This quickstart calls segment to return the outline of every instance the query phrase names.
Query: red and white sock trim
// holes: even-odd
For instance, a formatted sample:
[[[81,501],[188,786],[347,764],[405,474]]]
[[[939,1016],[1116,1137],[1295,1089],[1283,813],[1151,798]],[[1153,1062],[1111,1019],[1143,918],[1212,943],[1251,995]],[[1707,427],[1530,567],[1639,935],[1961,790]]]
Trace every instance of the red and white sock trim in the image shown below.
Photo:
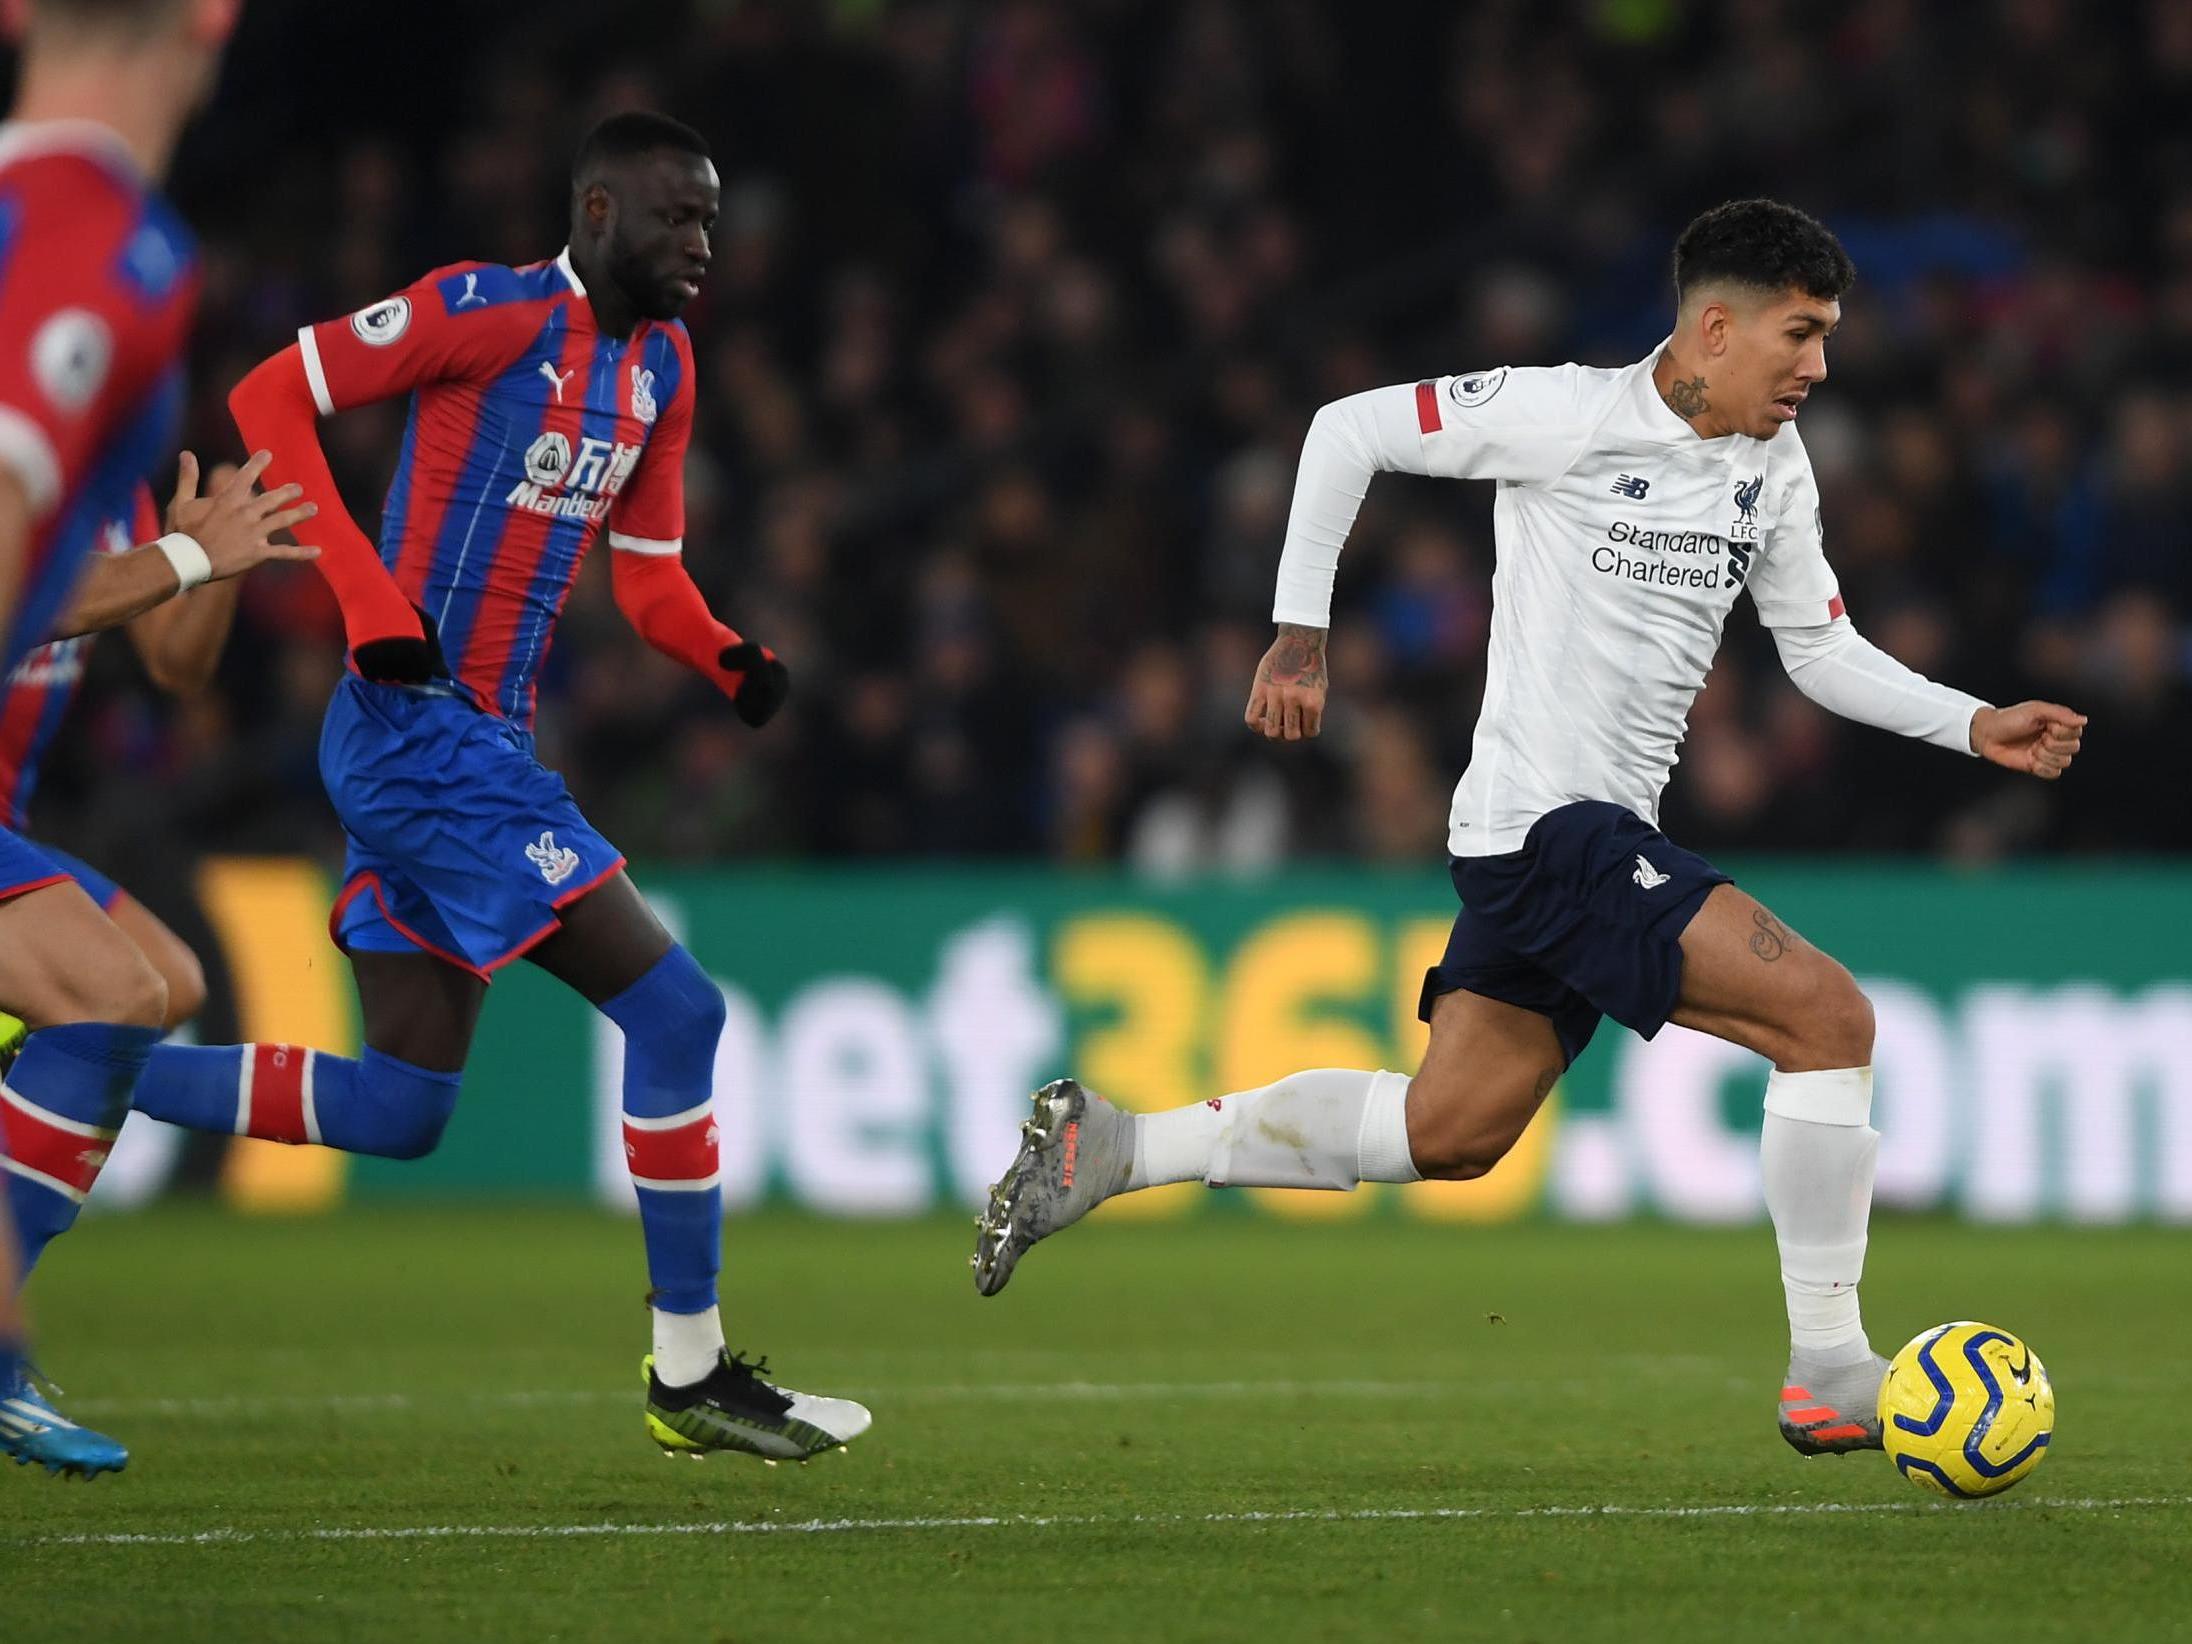
[[[37,1106],[0,1082],[0,1140],[4,1140],[4,1153],[0,1153],[0,1169],[60,1194],[80,1205],[85,1201],[120,1131],[77,1122]]]
[[[292,1145],[322,1142],[315,1105],[315,1049],[278,1043],[247,1046],[240,1071],[235,1133]]]
[[[711,1100],[677,1114],[659,1118],[624,1116],[623,1129],[627,1161],[636,1187],[661,1191],[705,1191],[719,1184],[719,1133]]]

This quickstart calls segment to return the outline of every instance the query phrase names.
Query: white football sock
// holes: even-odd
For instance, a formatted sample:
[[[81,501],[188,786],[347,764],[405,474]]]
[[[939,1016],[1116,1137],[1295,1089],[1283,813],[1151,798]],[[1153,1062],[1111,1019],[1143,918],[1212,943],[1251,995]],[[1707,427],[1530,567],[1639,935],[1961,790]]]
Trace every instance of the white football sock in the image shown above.
[[[1409,1079],[1394,1072],[1322,1068],[1293,1074],[1268,1086],[1171,1111],[1137,1117],[1134,1163],[1127,1190],[1183,1181],[1206,1180],[1210,1185],[1350,1189],[1362,1181],[1418,1181],[1407,1141],[1405,1107]]]
[[[712,1371],[724,1351],[725,1343],[718,1307],[711,1306],[700,1313],[682,1314],[652,1309],[654,1373],[667,1386],[686,1386],[701,1380]]]
[[[1228,1122],[1225,1110],[1234,1106],[1239,1097],[1226,1097],[1165,1111],[1134,1116],[1134,1159],[1126,1190],[1204,1179],[1212,1153]]]
[[[1870,1354],[1860,1315],[1858,1287],[1862,1274],[1879,1136],[1869,1125],[1873,1080],[1871,1067],[1792,1073],[1773,1071],[1768,1082],[1761,1142],[1761,1160],[1765,1199],[1777,1236],[1793,1352],[1828,1366],[1861,1360]]]

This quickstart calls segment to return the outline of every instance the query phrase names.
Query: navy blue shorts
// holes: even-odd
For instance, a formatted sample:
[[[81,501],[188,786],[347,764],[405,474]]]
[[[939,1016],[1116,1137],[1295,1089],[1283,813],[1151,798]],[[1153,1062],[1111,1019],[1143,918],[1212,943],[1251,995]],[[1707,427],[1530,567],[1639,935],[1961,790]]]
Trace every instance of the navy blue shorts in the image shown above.
[[[1461,989],[1548,1016],[1571,1065],[1607,1015],[1649,1040],[1665,1025],[1679,998],[1682,974],[1681,935],[1713,887],[1732,880],[1698,854],[1682,849],[1625,807],[1589,800],[1558,807],[1533,824],[1520,850],[1500,856],[1452,858],[1452,879],[1463,903],[1441,962],[1426,973],[1418,1014],[1428,1023],[1437,998]]]
[[[123,894],[122,888],[112,879],[69,853],[47,844],[40,843],[35,848],[56,867],[75,880],[101,910],[110,913]]]
[[[347,675],[330,699],[319,750],[323,783],[348,835],[344,883],[329,924],[335,941],[348,951],[427,952],[484,978],[559,928],[562,909],[620,870],[625,859],[585,821],[562,779],[538,762],[528,733],[451,692],[375,684]]]

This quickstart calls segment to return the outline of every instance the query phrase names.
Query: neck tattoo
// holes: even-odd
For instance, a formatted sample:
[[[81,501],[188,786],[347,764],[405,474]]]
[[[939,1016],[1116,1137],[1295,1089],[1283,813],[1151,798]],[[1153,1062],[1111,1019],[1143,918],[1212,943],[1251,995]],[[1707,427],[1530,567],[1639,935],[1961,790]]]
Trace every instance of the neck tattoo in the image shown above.
[[[1668,385],[1663,394],[1664,401],[1676,415],[1686,420],[1693,420],[1706,413],[1709,404],[1706,392],[1706,379],[1701,375],[1687,381],[1677,380]]]

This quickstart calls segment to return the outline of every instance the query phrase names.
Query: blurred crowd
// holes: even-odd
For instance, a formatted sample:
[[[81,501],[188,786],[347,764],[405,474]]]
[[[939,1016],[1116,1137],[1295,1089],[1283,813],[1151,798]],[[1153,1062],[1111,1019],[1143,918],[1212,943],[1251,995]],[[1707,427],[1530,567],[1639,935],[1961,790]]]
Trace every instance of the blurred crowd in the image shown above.
[[[552,658],[540,738],[598,824],[636,858],[1013,856],[1243,871],[1310,855],[1432,864],[1481,693],[1492,548],[1484,487],[1381,477],[1341,567],[1325,737],[1274,748],[1242,730],[1302,433],[1319,403],[1360,388],[1501,363],[1628,362],[1665,334],[1672,238],[1698,209],[1761,192],[1811,208],[1843,234],[1861,273],[1802,427],[1824,489],[1827,544],[1859,627],[1911,665],[1998,700],[2044,694],[2091,713],[2085,752],[2068,781],[2048,788],[1830,719],[1792,692],[1746,603],[1692,722],[1664,825],[1700,849],[2010,854],[2192,848],[2192,553],[2192,5],[2051,0],[1571,0],[908,0],[904,3],[390,0],[364,12],[262,3],[247,18],[220,106],[188,144],[176,187],[209,247],[191,443],[228,455],[225,388],[304,321],[347,310],[459,257],[532,262],[561,246],[568,157],[594,119],[628,105],[670,111],[709,135],[726,187],[711,279],[688,315],[701,371],[686,558],[721,613],[791,662],[794,703],[762,734],[628,632],[590,566]],[[41,797],[40,827],[87,852],[335,849],[314,750],[341,632],[314,572],[256,574],[216,690],[184,705],[155,702],[113,645]],[[402,426],[399,404],[324,425],[347,496],[370,529]]]

